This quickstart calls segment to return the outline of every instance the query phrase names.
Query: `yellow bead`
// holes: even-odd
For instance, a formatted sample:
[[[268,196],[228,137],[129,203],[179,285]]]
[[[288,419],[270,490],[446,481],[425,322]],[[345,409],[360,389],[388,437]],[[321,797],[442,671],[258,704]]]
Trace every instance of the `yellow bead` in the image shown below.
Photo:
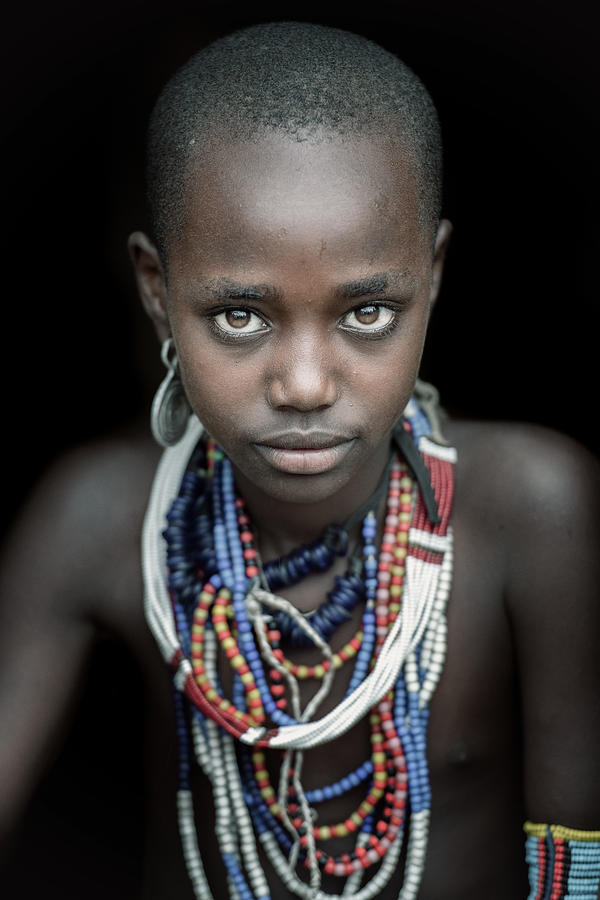
[[[324,677],[326,671],[322,664],[317,664],[314,668],[314,677],[318,679],[320,679]]]
[[[331,836],[331,830],[329,826],[324,826],[319,829],[319,835],[322,840],[326,840],[330,838]]]
[[[308,674],[308,667],[304,665],[299,665],[296,671],[296,675],[298,679],[306,679]]]

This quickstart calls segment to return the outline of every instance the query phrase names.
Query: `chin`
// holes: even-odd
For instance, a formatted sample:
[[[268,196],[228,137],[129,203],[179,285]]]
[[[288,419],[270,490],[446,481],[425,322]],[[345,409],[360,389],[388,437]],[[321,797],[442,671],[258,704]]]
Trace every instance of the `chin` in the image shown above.
[[[323,474],[313,475],[299,475],[276,473],[262,479],[257,483],[257,487],[263,494],[272,499],[284,503],[303,504],[318,503],[333,497],[351,481],[351,477],[348,473],[334,472],[328,472]]]
[[[266,464],[264,459],[254,459],[254,465],[241,467],[234,462],[236,481],[242,495],[258,494],[267,500],[283,504],[313,505],[331,501],[331,522],[335,521],[336,509],[336,500],[344,499],[343,506],[347,509],[350,492],[360,494],[365,490],[362,483],[370,472],[372,466],[364,467],[355,446],[354,452],[348,454],[342,464],[319,474],[293,474],[279,471]]]

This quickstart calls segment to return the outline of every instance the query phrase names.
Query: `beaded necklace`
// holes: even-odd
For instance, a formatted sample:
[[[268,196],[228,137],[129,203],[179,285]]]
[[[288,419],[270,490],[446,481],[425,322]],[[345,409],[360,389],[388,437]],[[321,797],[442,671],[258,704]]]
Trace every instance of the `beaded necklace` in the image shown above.
[[[418,490],[402,457],[391,463],[383,540],[378,554],[375,542],[377,523],[372,509],[363,516],[361,556],[354,552],[346,576],[338,578],[328,598],[313,616],[305,615],[272,591],[298,581],[310,571],[327,569],[347,548],[344,528],[330,529],[323,538],[272,564],[262,566],[243,499],[236,495],[231,464],[211,441],[201,441],[201,426],[192,418],[182,442],[165,452],[157,473],[144,528],[145,616],[173,675],[180,756],[178,795],[179,822],[185,859],[195,894],[201,900],[212,900],[197,841],[189,779],[194,756],[212,784],[216,815],[215,828],[227,874],[230,898],[245,900],[268,900],[268,884],[258,857],[257,839],[289,892],[313,900],[326,900],[320,886],[323,872],[346,879],[340,894],[368,900],[378,895],[395,872],[402,847],[406,813],[410,809],[410,826],[401,899],[412,900],[417,896],[425,858],[431,797],[425,750],[429,702],[441,673],[445,651],[445,608],[451,581],[452,537],[449,520],[452,501],[454,450],[430,440],[426,416],[413,399],[407,409],[399,443],[408,461],[407,441],[418,440],[419,457],[430,476],[432,491]],[[368,715],[371,749],[369,759],[333,784],[305,792],[301,780],[305,750],[335,739]],[[345,820],[328,825],[314,824],[314,809],[324,801],[341,795],[365,783],[365,799]],[[354,665],[345,697],[330,713],[314,718],[340,667]],[[327,641],[359,601],[364,604],[361,624],[354,636],[334,654]],[[304,667],[285,657],[282,642],[314,645],[322,652],[321,663]],[[224,697],[218,674],[218,652],[230,663],[233,674],[232,697]],[[337,856],[326,852],[328,839],[356,835],[354,851]],[[265,748],[282,751],[278,785],[272,785],[266,765]],[[315,680],[319,688],[302,710],[298,681]],[[361,886],[365,872],[373,866],[375,874]]]

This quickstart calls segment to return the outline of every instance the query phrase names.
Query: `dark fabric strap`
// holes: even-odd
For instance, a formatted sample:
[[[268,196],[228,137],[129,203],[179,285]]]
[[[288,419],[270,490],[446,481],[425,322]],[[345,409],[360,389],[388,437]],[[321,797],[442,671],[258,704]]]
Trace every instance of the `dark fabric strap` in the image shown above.
[[[408,467],[419,486],[428,516],[431,524],[439,524],[441,519],[429,472],[417,447],[410,432],[404,426],[404,421],[402,417],[393,429],[393,439],[396,446],[400,451]],[[361,507],[355,511],[343,525],[344,530],[348,533],[359,523],[370,510],[376,511],[387,488],[391,468],[395,453],[392,453],[375,491]]]
[[[438,506],[433,489],[429,472],[417,447],[410,432],[404,426],[404,421],[402,418],[394,428],[393,435],[396,444],[403,456],[406,463],[419,485],[430,523],[438,525],[441,521]]]
[[[376,512],[382,498],[387,489],[391,468],[395,454],[392,453],[385,468],[379,483],[375,491],[361,507],[355,511],[343,525],[345,531],[349,533],[364,517],[370,511]]]

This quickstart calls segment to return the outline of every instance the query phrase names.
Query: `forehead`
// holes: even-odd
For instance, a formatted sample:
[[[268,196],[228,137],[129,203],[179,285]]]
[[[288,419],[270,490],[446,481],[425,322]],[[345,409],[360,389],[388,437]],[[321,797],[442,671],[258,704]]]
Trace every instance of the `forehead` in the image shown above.
[[[298,140],[276,134],[253,140],[222,142],[208,152],[200,150],[191,157],[183,205],[183,225],[172,244],[176,253],[191,254],[203,265],[229,262],[233,253],[238,261],[256,260],[257,255],[305,249],[328,249],[330,257],[352,253],[358,262],[393,254],[400,245],[415,247],[428,242],[419,215],[419,194],[416,170],[409,151],[398,139],[358,137]]]

